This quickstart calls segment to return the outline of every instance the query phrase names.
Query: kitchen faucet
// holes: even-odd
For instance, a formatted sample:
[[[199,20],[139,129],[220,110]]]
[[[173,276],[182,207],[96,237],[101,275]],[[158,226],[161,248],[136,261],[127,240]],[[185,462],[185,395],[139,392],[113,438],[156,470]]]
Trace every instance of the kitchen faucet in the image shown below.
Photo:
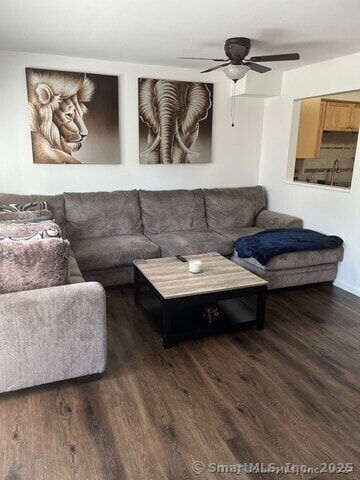
[[[341,173],[341,164],[339,159],[336,159],[333,163],[331,177],[330,181],[330,185],[333,185],[335,177],[335,173]]]

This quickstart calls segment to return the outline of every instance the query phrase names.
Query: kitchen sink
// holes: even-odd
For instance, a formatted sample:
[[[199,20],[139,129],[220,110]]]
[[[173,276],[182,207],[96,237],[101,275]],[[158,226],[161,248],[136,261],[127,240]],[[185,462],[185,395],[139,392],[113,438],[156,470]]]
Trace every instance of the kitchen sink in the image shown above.
[[[325,182],[325,180],[317,180],[317,184],[320,184],[328,186],[339,187],[346,188],[350,188],[349,182],[339,181],[338,182],[336,181],[331,185],[329,181]]]

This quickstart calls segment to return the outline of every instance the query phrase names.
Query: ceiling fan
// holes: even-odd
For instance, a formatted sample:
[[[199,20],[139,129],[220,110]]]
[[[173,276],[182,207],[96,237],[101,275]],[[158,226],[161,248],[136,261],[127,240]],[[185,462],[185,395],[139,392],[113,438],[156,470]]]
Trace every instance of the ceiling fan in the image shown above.
[[[250,69],[258,73],[264,73],[269,71],[272,69],[256,62],[271,62],[276,61],[299,60],[301,56],[297,53],[293,53],[270,55],[252,57],[248,59],[246,57],[251,49],[251,40],[243,37],[234,37],[226,40],[225,43],[224,48],[227,59],[212,58],[184,57],[177,57],[181,59],[206,60],[211,60],[217,62],[226,62],[203,71],[200,73],[206,73],[225,67],[231,67],[229,68],[224,68],[224,72],[229,78],[235,82],[244,76]]]
[[[297,53],[292,53],[258,56],[250,57],[249,59],[245,58],[249,53],[251,46],[251,40],[243,37],[234,37],[226,40],[225,43],[224,48],[227,59],[211,58],[185,57],[178,57],[181,59],[206,60],[211,60],[215,62],[226,62],[205,70],[200,73],[207,73],[222,68],[227,77],[233,81],[231,112],[232,120],[232,126],[234,126],[235,104],[235,94],[236,82],[247,74],[250,69],[258,73],[264,73],[269,71],[272,69],[256,62],[271,62],[276,61],[299,60],[301,56]]]

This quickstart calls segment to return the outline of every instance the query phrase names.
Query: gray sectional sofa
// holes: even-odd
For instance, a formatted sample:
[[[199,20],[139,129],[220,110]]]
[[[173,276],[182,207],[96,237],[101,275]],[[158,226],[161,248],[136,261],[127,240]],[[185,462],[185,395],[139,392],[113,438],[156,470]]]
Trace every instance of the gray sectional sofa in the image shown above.
[[[73,263],[87,281],[97,281],[106,286],[131,283],[133,279],[133,260],[137,258],[154,258],[163,256],[186,255],[217,251],[269,281],[268,289],[318,282],[333,281],[336,277],[338,262],[342,260],[343,248],[322,251],[290,253],[276,256],[264,267],[253,259],[239,259],[232,246],[237,238],[271,228],[287,228],[302,227],[303,223],[300,218],[267,210],[266,192],[262,186],[249,187],[151,191],[141,190],[81,193],[67,193],[56,195],[32,195],[0,194],[0,204],[46,200],[57,224],[61,227],[64,237],[69,239],[74,256]]]
[[[302,227],[302,219],[267,210],[265,191],[260,185],[254,187],[151,191],[140,190],[84,193],[67,193],[56,195],[32,195],[0,194],[0,204],[21,203],[46,200],[65,238],[70,239],[71,249],[69,285],[0,295],[0,327],[2,348],[0,352],[0,392],[104,371],[106,361],[106,324],[104,287],[133,282],[133,260],[139,258],[154,258],[163,256],[186,255],[216,251],[268,280],[270,289],[316,282],[333,281],[336,276],[338,263],[343,257],[343,247],[332,250],[283,254],[275,257],[264,267],[253,259],[239,259],[234,251],[234,242],[237,238],[271,228]]]

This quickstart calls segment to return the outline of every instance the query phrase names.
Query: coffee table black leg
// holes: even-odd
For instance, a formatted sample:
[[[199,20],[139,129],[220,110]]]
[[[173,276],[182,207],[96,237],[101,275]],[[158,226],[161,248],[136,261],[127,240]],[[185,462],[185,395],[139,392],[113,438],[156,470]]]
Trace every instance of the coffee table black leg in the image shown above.
[[[137,306],[140,302],[140,273],[138,269],[134,265],[134,287],[133,285],[134,291],[134,302]]]
[[[163,306],[163,347],[166,349],[171,348],[174,344],[175,343],[171,337],[171,310],[170,306],[168,302],[165,302]]]
[[[264,328],[265,314],[266,298],[266,294],[267,288],[266,286],[262,287],[259,287],[258,299],[257,300],[256,321],[256,329],[259,330],[263,330]]]

